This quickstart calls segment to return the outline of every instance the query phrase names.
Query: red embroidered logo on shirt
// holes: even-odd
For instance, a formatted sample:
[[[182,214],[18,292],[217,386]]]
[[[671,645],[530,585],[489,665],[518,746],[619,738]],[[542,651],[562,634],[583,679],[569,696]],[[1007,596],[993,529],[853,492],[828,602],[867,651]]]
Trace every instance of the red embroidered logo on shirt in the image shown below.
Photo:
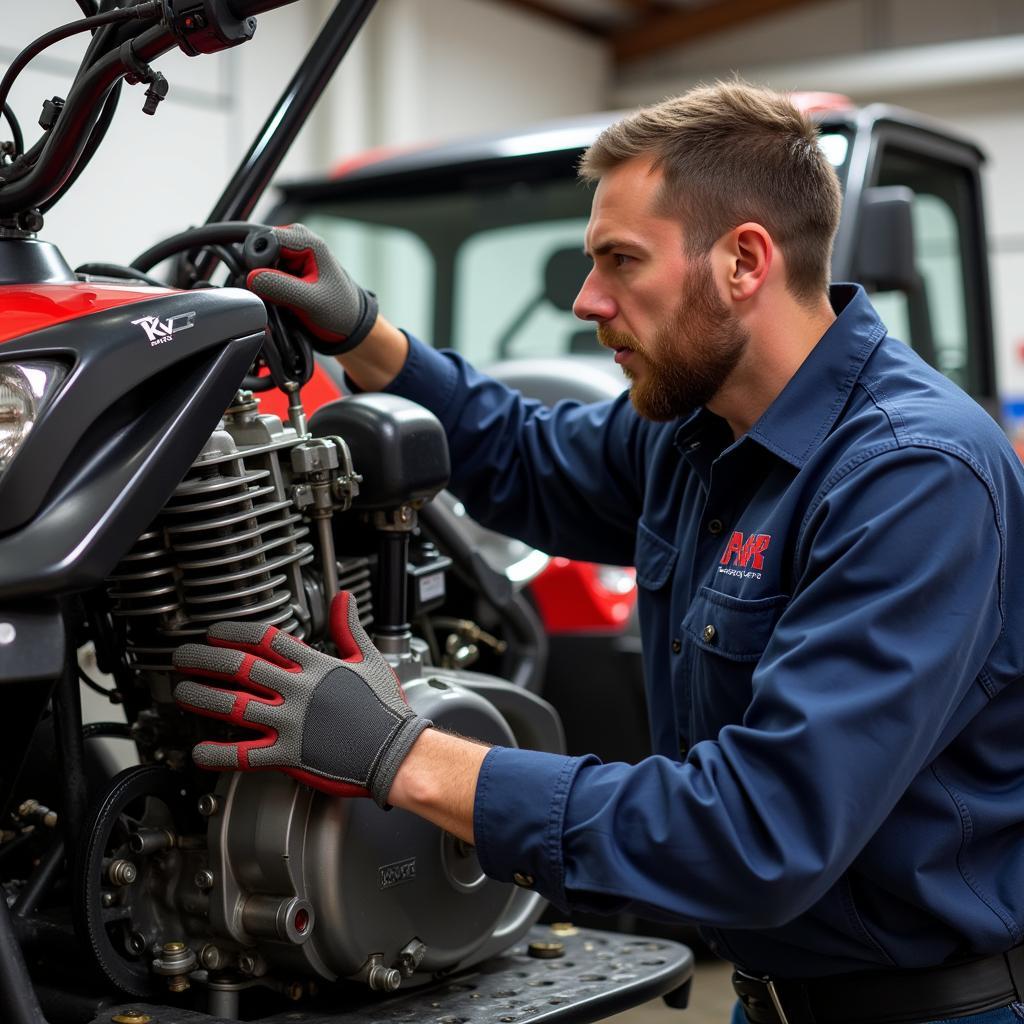
[[[753,570],[760,570],[763,566],[764,555],[771,541],[771,535],[761,534],[752,534],[745,538],[741,532],[734,532],[731,537],[723,554],[720,564],[725,565],[729,564],[734,560],[737,565],[744,567],[750,565]]]

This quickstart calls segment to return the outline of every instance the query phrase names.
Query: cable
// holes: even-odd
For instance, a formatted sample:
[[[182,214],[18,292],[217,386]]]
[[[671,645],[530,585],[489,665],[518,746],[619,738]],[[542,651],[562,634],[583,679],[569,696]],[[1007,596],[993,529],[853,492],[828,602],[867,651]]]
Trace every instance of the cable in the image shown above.
[[[5,103],[3,105],[3,114],[6,118],[10,127],[15,150],[15,156],[20,155],[24,149],[24,138],[18,121],[9,105]]]
[[[77,275],[87,275],[122,279],[165,289],[169,287],[166,282],[161,281],[133,267],[120,264],[101,262],[83,263],[74,269]]]
[[[60,26],[39,37],[22,50],[8,68],[0,85],[0,106],[6,106],[6,101],[14,81],[29,62],[50,46],[70,36],[108,24],[137,18],[141,20],[153,20],[161,16],[161,5],[158,0],[147,0],[133,7],[115,9]]]
[[[95,15],[97,11],[96,4],[91,0],[76,0],[77,3],[82,12],[85,17],[90,17]]]
[[[58,191],[48,200],[39,207],[41,213],[45,214],[70,190],[89,163],[105,137],[113,120],[119,102],[123,82],[119,81],[112,87],[99,117],[90,134],[89,139],[71,174]]]
[[[81,682],[96,693],[105,697],[113,703],[120,703],[120,692],[113,688],[108,690],[97,683],[88,676],[80,666],[78,668],[78,676]]]

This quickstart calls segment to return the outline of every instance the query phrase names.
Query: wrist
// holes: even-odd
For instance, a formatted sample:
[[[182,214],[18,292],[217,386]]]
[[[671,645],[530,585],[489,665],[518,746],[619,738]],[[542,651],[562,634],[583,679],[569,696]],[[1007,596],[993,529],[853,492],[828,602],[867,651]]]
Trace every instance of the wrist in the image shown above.
[[[407,337],[382,316],[378,315],[373,326],[358,348],[336,357],[352,380],[364,391],[380,391],[389,385],[401,371],[408,357],[409,345]]]

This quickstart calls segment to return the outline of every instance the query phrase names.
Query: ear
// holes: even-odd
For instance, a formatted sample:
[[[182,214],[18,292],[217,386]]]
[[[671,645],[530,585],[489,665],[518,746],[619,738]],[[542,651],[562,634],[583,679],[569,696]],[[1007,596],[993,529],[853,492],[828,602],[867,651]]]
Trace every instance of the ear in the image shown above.
[[[761,225],[755,222],[746,222],[734,228],[719,239],[720,254],[725,272],[724,284],[733,300],[738,302],[750,299],[757,293],[767,280],[775,255],[774,243],[768,231]]]

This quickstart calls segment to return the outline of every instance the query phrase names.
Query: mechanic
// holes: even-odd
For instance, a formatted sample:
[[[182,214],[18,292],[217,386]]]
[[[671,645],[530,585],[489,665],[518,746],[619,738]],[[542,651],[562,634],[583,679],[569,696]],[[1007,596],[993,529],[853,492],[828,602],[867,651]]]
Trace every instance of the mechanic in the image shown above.
[[[972,1016],[972,1023],[1024,1020],[1024,689],[1024,604],[1020,523],[1024,521],[1024,472],[998,426],[967,396],[888,333],[860,287],[827,284],[841,193],[812,127],[784,96],[735,82],[703,88],[634,113],[606,130],[582,159],[581,176],[597,183],[584,245],[594,264],[575,303],[632,382],[627,394],[604,404],[541,407],[479,373],[453,352],[435,350],[391,326],[316,237],[299,225],[278,229],[284,269],[252,272],[252,290],[299,313],[359,388],[401,394],[433,410],[447,430],[454,469],[450,487],[479,522],[549,552],[577,559],[636,565],[654,755],[635,766],[484,745],[431,728],[411,711],[344,595],[332,613],[341,662],[262,626],[214,626],[210,646],[180,649],[179,671],[222,681],[219,687],[185,681],[175,693],[184,706],[250,725],[268,724],[266,691],[284,708],[271,733],[250,745],[199,744],[195,760],[210,767],[281,767],[331,793],[358,792],[416,813],[475,845],[486,874],[538,890],[562,908],[680,919],[701,925],[712,948],[738,966],[733,983],[752,1022],[916,1022]]]

